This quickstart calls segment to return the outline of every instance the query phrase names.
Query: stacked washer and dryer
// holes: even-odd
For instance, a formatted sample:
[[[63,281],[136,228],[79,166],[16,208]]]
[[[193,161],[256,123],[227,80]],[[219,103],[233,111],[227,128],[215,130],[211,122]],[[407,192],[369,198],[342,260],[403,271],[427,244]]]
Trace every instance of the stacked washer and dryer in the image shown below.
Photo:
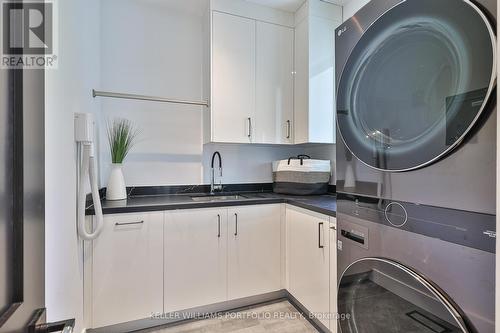
[[[467,332],[494,333],[495,292],[496,100],[496,45],[495,26],[496,0],[373,0],[336,30],[337,138],[337,197],[339,294],[340,331],[344,333],[439,332]]]

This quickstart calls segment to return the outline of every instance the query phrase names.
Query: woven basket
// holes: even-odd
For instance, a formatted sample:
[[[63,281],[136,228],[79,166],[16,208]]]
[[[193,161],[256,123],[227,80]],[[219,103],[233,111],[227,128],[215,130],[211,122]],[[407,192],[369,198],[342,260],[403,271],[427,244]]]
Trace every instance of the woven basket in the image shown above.
[[[311,159],[306,155],[300,155],[297,157],[293,157],[287,160],[282,160],[273,162],[273,191],[276,193],[296,195],[316,195],[328,193],[328,187],[331,176],[331,162],[328,160],[317,160]]]

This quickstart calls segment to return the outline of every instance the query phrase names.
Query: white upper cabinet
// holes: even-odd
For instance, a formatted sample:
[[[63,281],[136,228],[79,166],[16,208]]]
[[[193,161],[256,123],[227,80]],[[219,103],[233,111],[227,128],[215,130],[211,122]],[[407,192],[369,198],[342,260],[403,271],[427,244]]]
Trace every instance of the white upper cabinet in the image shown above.
[[[205,142],[212,142],[278,144],[323,143],[335,143],[335,108],[335,28],[342,23],[342,7],[319,0],[307,0],[295,15],[240,0],[211,0],[211,64],[205,72],[205,77],[210,77],[211,108],[205,118]]]
[[[247,143],[252,142],[255,118],[256,44],[256,21],[215,11],[212,14],[212,75],[211,130],[212,130],[211,141],[216,142]]]
[[[335,143],[335,112],[336,108],[335,95],[335,30],[342,22],[342,7],[317,0],[307,0],[296,14],[295,37],[295,99],[294,103],[295,109],[295,143]]]
[[[288,144],[293,143],[293,72],[294,68],[293,59],[294,32],[292,28],[284,27],[279,25],[262,22],[257,22],[257,41],[256,110],[255,141],[259,143],[276,144]]]
[[[294,108],[294,76],[294,43],[293,14],[280,11],[241,0],[212,0],[211,5],[211,65],[209,71],[205,70],[205,77],[210,77],[210,85],[211,105],[208,116],[204,117],[206,123],[204,127],[210,134],[204,133],[205,141],[235,143],[288,144],[293,144]]]

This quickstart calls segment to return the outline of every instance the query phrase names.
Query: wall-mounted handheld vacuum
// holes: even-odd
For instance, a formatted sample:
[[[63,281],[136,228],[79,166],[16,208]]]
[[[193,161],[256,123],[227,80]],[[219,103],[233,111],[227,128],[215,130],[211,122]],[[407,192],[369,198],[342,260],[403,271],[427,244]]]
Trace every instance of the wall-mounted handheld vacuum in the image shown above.
[[[103,217],[98,185],[97,178],[97,164],[94,147],[94,131],[95,123],[93,115],[89,113],[76,113],[74,118],[75,130],[75,140],[78,146],[78,164],[79,168],[78,179],[78,188],[77,217],[78,233],[81,238],[85,240],[91,240],[96,238],[101,232],[103,225]],[[85,187],[87,176],[90,181],[90,186],[94,207],[95,215],[94,224],[95,228],[92,232],[88,232],[85,223],[86,195]]]

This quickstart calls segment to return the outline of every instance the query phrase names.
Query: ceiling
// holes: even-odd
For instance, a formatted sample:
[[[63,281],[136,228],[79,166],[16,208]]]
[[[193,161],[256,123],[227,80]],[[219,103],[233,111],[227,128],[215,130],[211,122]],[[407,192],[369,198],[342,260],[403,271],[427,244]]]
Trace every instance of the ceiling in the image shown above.
[[[306,0],[246,0],[246,1],[273,8],[289,12],[296,12],[305,1]],[[350,0],[320,0],[323,1],[333,3],[339,5],[343,5]]]
[[[192,15],[201,16],[204,12],[208,5],[208,2],[201,0],[141,0],[136,2],[142,4],[148,4],[154,7],[166,8],[170,11],[174,12],[183,13],[188,15]]]
[[[186,13],[187,14],[202,15],[206,7],[204,4],[209,2],[205,0],[178,0],[174,1],[162,0],[141,0],[141,3],[145,3],[154,6],[166,7],[168,9]],[[293,13],[297,11],[306,0],[244,0],[256,4],[281,10]],[[339,5],[343,5],[351,0],[319,0]]]

